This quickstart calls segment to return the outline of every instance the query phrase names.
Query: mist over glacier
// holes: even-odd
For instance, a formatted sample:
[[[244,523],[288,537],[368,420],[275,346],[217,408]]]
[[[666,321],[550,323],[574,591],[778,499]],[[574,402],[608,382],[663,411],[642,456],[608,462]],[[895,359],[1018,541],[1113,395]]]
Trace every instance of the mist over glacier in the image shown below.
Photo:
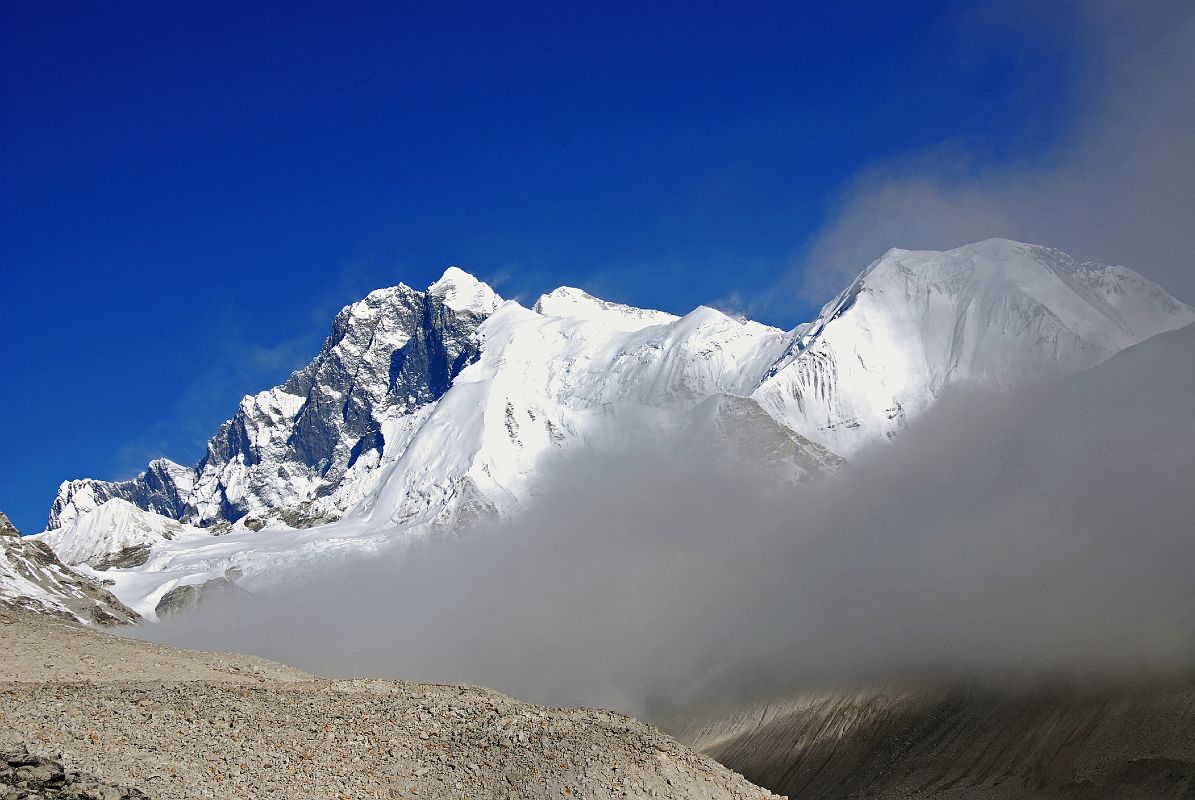
[[[839,683],[936,677],[998,680],[1123,680],[1186,674],[1195,663],[1195,598],[1189,588],[1195,565],[1195,325],[1150,339],[1077,376],[1009,393],[956,389],[894,441],[858,454],[841,474],[795,487],[778,484],[750,465],[723,459],[710,444],[629,425],[603,438],[603,447],[557,456],[535,501],[517,518],[325,565],[266,591],[209,604],[179,620],[141,628],[137,635],[179,645],[258,653],[325,675],[362,675],[484,684],[526,699],[557,705],[601,705],[648,716],[660,706],[725,696],[757,696]]]

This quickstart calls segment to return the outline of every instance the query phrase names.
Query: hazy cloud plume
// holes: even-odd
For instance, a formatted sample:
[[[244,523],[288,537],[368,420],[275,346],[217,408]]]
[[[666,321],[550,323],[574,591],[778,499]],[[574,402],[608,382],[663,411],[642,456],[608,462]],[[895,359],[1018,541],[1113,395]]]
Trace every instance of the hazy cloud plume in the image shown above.
[[[1072,43],[1078,66],[1081,97],[1067,136],[1052,150],[1028,162],[987,167],[958,141],[866,168],[843,192],[832,215],[799,258],[798,273],[810,300],[823,301],[864,266],[891,247],[911,249],[944,249],[995,236],[1055,246],[1080,258],[1130,265],[1188,302],[1195,300],[1195,225],[1195,105],[1191,94],[1195,81],[1195,4],[1151,0],[1140,3],[1078,3],[1050,7],[1063,13],[1030,13],[1037,4],[995,3],[973,21],[972,35],[995,25],[1033,27]]]
[[[778,488],[743,465],[719,460],[708,446],[627,430],[606,449],[559,458],[538,500],[520,518],[341,564],[223,607],[213,606],[180,622],[145,629],[147,636],[195,646],[253,651],[330,675],[356,674],[486,684],[532,700],[558,704],[601,704],[636,713],[713,696],[758,695],[836,683],[937,676],[1005,680],[1141,678],[1187,670],[1195,663],[1195,598],[1189,582],[1195,571],[1195,492],[1195,375],[1181,367],[1195,357],[1194,326],[1151,340],[1087,374],[1012,396],[960,392],[892,444],[861,456],[840,476],[798,488]]]

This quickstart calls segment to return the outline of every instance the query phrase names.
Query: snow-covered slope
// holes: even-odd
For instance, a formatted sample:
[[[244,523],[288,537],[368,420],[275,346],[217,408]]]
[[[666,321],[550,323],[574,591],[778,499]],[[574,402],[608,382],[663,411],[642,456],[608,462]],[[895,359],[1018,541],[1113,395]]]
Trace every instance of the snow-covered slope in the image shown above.
[[[138,621],[138,615],[123,604],[93,577],[64,565],[49,546],[30,537],[22,537],[4,514],[0,512],[0,610],[12,608],[71,618],[87,623],[95,622],[107,625],[127,624]]]
[[[533,310],[545,316],[595,321],[615,330],[634,331],[653,325],[667,324],[676,320],[676,316],[665,312],[636,308],[600,299],[574,287],[561,287],[540,297],[534,305]]]
[[[130,567],[144,563],[153,547],[165,542],[197,537],[210,538],[211,533],[140,508],[123,499],[115,498],[103,503],[95,509],[75,515],[63,526],[38,535],[39,539],[50,546],[64,563],[74,566],[84,564],[98,570],[119,566]]]
[[[481,359],[459,375],[451,391],[441,398],[400,458],[383,469],[376,493],[367,496],[348,517],[367,518],[376,524],[453,523],[458,513],[505,513],[515,508],[532,493],[537,466],[544,454],[556,448],[578,446],[617,429],[619,419],[657,411],[662,425],[710,397],[727,394],[745,396],[784,346],[784,332],[753,323],[743,323],[704,307],[667,324],[642,326],[643,314],[631,308],[624,319],[612,323],[604,316],[621,313],[615,306],[604,308],[603,318],[595,319],[587,307],[578,315],[546,316],[512,302],[504,305],[480,326]]]
[[[961,381],[1005,388],[1094,366],[1131,344],[1195,321],[1195,311],[1167,295],[1164,290],[1126,268],[1079,262],[1057,250],[999,239],[994,239],[944,252],[892,250],[871,265],[811,323],[796,328],[791,345],[753,395],[768,412],[810,438],[847,457],[865,442],[896,434],[910,418],[925,411],[946,386]]]
[[[482,515],[512,514],[535,496],[545,456],[560,449],[585,448],[625,431],[631,422],[686,430],[715,444],[709,451],[762,464],[790,481],[831,473],[862,445],[894,435],[956,381],[1006,387],[1089,368],[1132,343],[1195,321],[1195,311],[1128,269],[1077,262],[1056,250],[993,239],[944,253],[892,250],[869,267],[813,321],[788,332],[700,307],[682,317],[603,301],[576,289],[562,288],[541,297],[531,309],[500,298],[486,285],[454,267],[424,293],[400,286],[377,291],[341,311],[319,356],[284,385],[244,399],[194,471],[161,459],[132,482],[73,481],[62,485],[44,538],[68,558],[101,565],[130,564],[117,554],[150,546],[144,564],[109,570],[119,595],[147,615],[169,587],[221,579],[230,568],[251,583],[338,549],[372,548],[426,531],[459,527]],[[221,533],[215,540],[186,526],[168,540],[161,516]],[[113,497],[160,516],[138,530],[127,505],[108,506]]]

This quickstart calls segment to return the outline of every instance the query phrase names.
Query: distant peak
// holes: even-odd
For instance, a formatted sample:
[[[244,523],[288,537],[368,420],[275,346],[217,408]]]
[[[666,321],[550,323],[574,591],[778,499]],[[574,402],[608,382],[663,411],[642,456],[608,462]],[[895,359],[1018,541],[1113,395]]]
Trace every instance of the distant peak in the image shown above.
[[[441,298],[448,307],[458,311],[466,311],[477,314],[486,315],[491,314],[502,302],[502,298],[487,284],[456,266],[449,266],[439,279],[428,287],[428,293]]]
[[[994,237],[964,244],[951,248],[942,250],[914,249],[895,247],[889,249],[877,260],[881,262],[904,256],[931,256],[946,257],[996,253],[1014,251],[1049,250],[1053,249],[1044,246],[998,237]]]
[[[994,237],[963,245],[944,252],[948,255],[974,254],[987,255],[1005,254],[1016,252],[1023,253],[1037,251],[1049,251],[1053,249],[1040,245],[1017,241],[999,237]]]
[[[593,296],[581,289],[569,286],[561,286],[541,296],[537,302],[536,306],[545,301],[549,301],[560,298],[595,299]]]
[[[155,470],[159,470],[169,472],[190,471],[190,468],[176,462],[166,457],[159,457],[149,462],[148,469]]]
[[[369,292],[363,299],[347,305],[342,309],[342,313],[361,312],[374,306],[387,303],[397,296],[418,294],[420,293],[400,281],[397,285],[375,289]]]
[[[572,316],[572,312],[579,308],[630,308],[625,306],[600,299],[579,288],[568,286],[561,286],[540,296],[532,308],[538,313],[550,316]]]
[[[545,316],[584,320],[598,322],[617,330],[637,330],[654,325],[664,324],[677,320],[676,316],[665,312],[638,308],[601,299],[575,287],[562,286],[540,297],[534,305],[533,310]]]
[[[1009,269],[1031,272],[1056,269],[1063,265],[1077,263],[1071,256],[1050,247],[995,237],[943,250],[927,250],[892,248],[864,269],[840,297],[857,294],[861,287],[872,284],[883,276],[890,276],[895,273],[918,274],[929,277],[954,275],[959,276],[967,275],[977,278],[998,274],[1008,274]]]
[[[439,279],[428,288],[433,290],[436,286],[452,284],[479,284],[481,282],[471,274],[456,266],[448,266]]]

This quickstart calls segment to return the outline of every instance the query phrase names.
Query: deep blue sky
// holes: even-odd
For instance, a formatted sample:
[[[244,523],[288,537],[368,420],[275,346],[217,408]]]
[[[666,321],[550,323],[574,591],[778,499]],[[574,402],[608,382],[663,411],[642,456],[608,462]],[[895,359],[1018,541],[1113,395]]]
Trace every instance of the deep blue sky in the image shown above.
[[[128,478],[158,454],[191,464],[240,396],[276,384],[315,353],[336,309],[377,287],[403,282],[422,288],[451,263],[493,280],[504,295],[529,299],[560,284],[579,285],[613,299],[675,311],[751,297],[787,270],[853,174],[875,160],[945,142],[960,142],[991,162],[1033,158],[1066,134],[1064,110],[1075,100],[1073,64],[1064,39],[936,3],[616,4],[543,3],[538,5],[421,3],[4,2],[0,4],[0,259],[3,269],[0,505],[24,531],[39,530],[59,481],[73,477]],[[761,314],[766,322],[791,327],[812,311],[793,286],[791,301],[772,302]]]

